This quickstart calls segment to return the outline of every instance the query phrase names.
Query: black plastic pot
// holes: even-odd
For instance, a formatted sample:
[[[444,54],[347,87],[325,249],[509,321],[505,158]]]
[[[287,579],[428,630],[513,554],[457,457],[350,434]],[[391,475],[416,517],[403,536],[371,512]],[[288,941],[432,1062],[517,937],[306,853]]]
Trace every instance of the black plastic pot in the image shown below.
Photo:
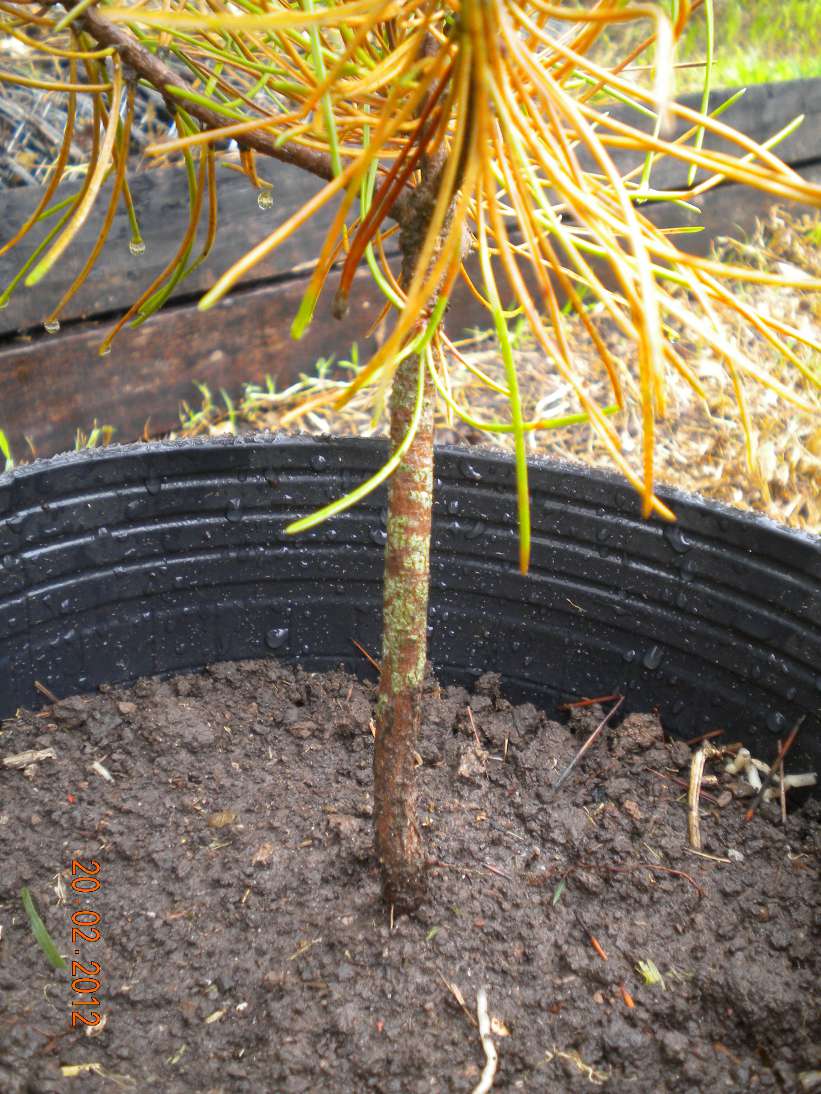
[[[302,538],[284,537],[285,524],[350,489],[381,464],[386,448],[376,441],[257,436],[116,447],[41,461],[0,478],[0,716],[45,703],[34,680],[61,697],[144,675],[193,669],[218,660],[277,656],[318,670],[344,663],[360,672],[367,668],[351,640],[379,654],[384,491]],[[801,766],[818,760],[821,698],[821,542],[759,518],[669,491],[662,493],[679,517],[675,525],[641,519],[635,493],[615,476],[539,460],[532,465],[534,543],[531,575],[522,578],[517,569],[514,482],[510,459],[482,450],[444,448],[438,451],[430,636],[430,657],[441,679],[466,681],[490,669],[502,673],[508,693],[552,710],[558,701],[624,690],[627,710],[658,707],[668,730],[689,738],[720,726],[767,758],[800,715],[807,716],[793,758]]]

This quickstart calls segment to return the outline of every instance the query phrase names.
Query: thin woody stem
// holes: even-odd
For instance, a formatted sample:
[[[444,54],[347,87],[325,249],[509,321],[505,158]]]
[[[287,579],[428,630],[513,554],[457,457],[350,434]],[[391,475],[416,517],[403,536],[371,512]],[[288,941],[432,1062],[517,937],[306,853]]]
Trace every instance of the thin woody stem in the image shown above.
[[[425,854],[416,816],[415,749],[421,722],[421,697],[426,662],[430,540],[433,478],[434,399],[430,374],[425,368],[422,413],[413,442],[392,477],[389,490],[388,525],[385,555],[384,626],[380,683],[375,722],[377,727],[374,756],[374,808],[376,851],[380,862],[384,900],[399,913],[412,912],[423,902],[426,891]],[[407,431],[417,395],[420,368],[412,355],[400,364],[394,378],[390,401],[392,442],[395,448]]]
[[[415,756],[421,721],[422,693],[426,661],[433,489],[435,391],[430,369],[422,370],[422,412],[414,439],[390,480],[383,611],[383,652],[375,722],[377,729],[374,753],[374,808],[376,853],[380,863],[384,901],[398,913],[412,913],[423,903],[427,890],[426,859],[416,813]],[[411,195],[399,235],[403,259],[401,281],[406,285],[412,281],[437,199],[444,158],[443,152],[422,159],[422,180]],[[418,363],[411,355],[399,364],[393,380],[390,402],[391,439],[394,450],[408,431],[420,383]],[[439,238],[447,236],[453,203]]]
[[[183,77],[140,43],[130,31],[112,23],[92,7],[76,20],[75,25],[90,35],[99,46],[115,48],[124,63],[131,67],[139,77],[153,86],[163,97],[173,114],[180,108],[180,98],[169,91],[170,87],[180,88],[188,86]],[[235,140],[241,148],[252,150],[304,170],[322,179],[331,180],[334,176],[330,154],[288,141],[278,144],[275,137],[264,128],[236,135]],[[225,126],[226,118],[199,102],[185,99],[185,111],[209,129],[219,129]],[[411,192],[407,190],[398,196],[389,213],[395,220],[402,217]],[[58,0],[45,0],[45,7],[54,7]]]
[[[110,22],[93,7],[76,20],[77,25],[85,31],[101,46],[115,48],[123,61],[162,95],[170,109],[175,112],[180,108],[180,98],[167,91],[169,87],[186,87],[183,77],[140,43],[130,31]],[[260,128],[236,137],[239,147],[247,148],[298,167],[329,181],[333,176],[330,155],[287,142],[278,147],[274,136]],[[207,127],[217,129],[225,126],[225,118],[208,107],[193,101],[185,100],[185,111]],[[53,6],[57,0],[47,0],[48,6]]]

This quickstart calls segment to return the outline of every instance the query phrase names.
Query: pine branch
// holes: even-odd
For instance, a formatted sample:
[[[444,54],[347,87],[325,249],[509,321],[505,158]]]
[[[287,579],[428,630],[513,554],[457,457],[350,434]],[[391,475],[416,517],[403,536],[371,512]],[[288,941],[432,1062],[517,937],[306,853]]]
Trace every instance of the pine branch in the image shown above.
[[[162,95],[172,114],[180,107],[180,97],[167,91],[168,87],[186,87],[185,80],[154,54],[140,44],[131,32],[110,22],[92,6],[77,21],[78,25],[92,37],[99,46],[116,48],[123,62],[133,69],[139,77],[149,83]],[[238,145],[292,165],[323,179],[330,180],[333,176],[331,160],[328,154],[288,142],[278,145],[272,135],[261,129],[235,137]],[[223,128],[227,120],[216,112],[200,104],[185,100],[185,110],[209,129]],[[407,211],[413,188],[408,187],[398,196],[388,214],[393,219],[401,222]],[[46,0],[46,6],[55,7],[59,0]]]
[[[141,44],[130,31],[111,23],[96,8],[90,7],[77,21],[77,25],[92,37],[99,46],[115,48],[124,62],[162,95],[172,114],[180,107],[181,98],[167,91],[169,87],[186,87],[186,81],[181,76]],[[271,134],[260,128],[234,138],[239,145],[278,160],[295,166],[329,181],[333,176],[329,154],[287,142],[279,146]],[[226,119],[215,111],[198,103],[184,100],[185,111],[208,128],[215,129],[225,127]],[[46,6],[57,6],[57,0],[46,0]]]

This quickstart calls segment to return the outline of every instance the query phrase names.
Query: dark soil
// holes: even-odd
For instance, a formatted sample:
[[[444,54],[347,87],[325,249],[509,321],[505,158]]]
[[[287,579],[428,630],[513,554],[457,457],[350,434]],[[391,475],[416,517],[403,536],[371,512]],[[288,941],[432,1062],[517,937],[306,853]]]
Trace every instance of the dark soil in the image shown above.
[[[418,768],[423,822],[434,866],[428,907],[391,925],[383,912],[371,846],[371,687],[341,672],[318,676],[267,661],[214,666],[202,675],[144,681],[6,721],[0,735],[0,756],[49,747],[56,753],[27,769],[0,767],[0,991],[0,1091],[17,1092],[130,1090],[163,1092],[472,1091],[485,1061],[475,1020],[477,989],[486,986],[500,1060],[494,1090],[618,1091],[811,1090],[818,1064],[817,951],[813,940],[820,807],[811,801],[780,826],[777,807],[767,804],[749,824],[718,763],[701,816],[705,858],[687,852],[687,746],[665,742],[655,718],[635,715],[605,732],[557,793],[551,788],[603,712],[584,708],[564,728],[530,706],[510,707],[489,676],[474,691],[429,685]],[[100,963],[99,1001],[100,1026],[70,1029],[71,976],[52,969],[34,939],[19,893],[27,885],[59,950],[70,961]],[[99,862],[100,890],[79,898],[70,890],[72,860]],[[79,906],[99,913],[100,941],[72,941],[69,917]],[[646,983],[638,962],[653,962],[664,982]],[[70,1078],[66,1069],[79,1064],[96,1066]]]

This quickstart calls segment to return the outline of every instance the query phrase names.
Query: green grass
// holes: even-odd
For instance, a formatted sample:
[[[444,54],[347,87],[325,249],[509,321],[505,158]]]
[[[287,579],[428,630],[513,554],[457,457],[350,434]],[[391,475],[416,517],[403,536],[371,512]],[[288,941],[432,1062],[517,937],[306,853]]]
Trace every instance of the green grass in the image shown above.
[[[716,42],[712,86],[719,88],[821,76],[821,0],[714,0],[716,32]],[[677,49],[676,60],[681,63],[702,60],[706,57],[706,23],[703,9],[694,15]],[[648,34],[648,22],[644,19],[628,28],[610,31],[603,56],[623,51],[623,42],[637,43]],[[703,85],[703,68],[679,69],[675,85],[680,92],[700,90]],[[648,53],[639,63],[650,63],[653,55]],[[668,11],[672,9],[671,0],[664,0]]]
[[[716,56],[714,70],[714,87],[726,87],[821,76],[821,0],[716,0]],[[679,48],[679,59],[683,61],[703,58],[705,54],[704,17],[698,12]],[[696,89],[700,84],[699,70],[685,70],[680,76],[679,85],[684,89]]]

